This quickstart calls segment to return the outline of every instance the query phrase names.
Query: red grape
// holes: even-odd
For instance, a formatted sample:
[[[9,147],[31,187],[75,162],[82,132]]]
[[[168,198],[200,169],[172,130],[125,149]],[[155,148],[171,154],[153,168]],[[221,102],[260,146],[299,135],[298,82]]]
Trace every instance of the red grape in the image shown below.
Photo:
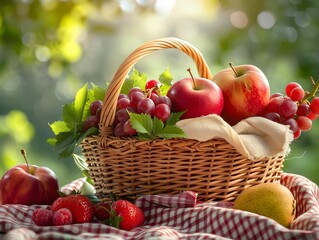
[[[149,98],[145,98],[141,100],[140,100],[137,105],[137,112],[139,113],[150,114],[152,117],[154,114],[155,106],[154,102],[150,99]]]
[[[311,100],[310,105],[310,110],[313,114],[318,115],[319,115],[319,97],[315,97]]]
[[[283,97],[283,94],[281,93],[275,93],[270,96],[270,100],[277,97]]]
[[[126,98],[122,98],[118,100],[117,103],[117,108],[116,108],[117,110],[122,109],[124,109],[130,106],[131,106],[131,102],[130,99]]]
[[[145,98],[144,94],[138,91],[135,91],[131,93],[130,96],[131,105],[132,107],[136,107],[139,102],[143,99]]]
[[[281,104],[284,99],[284,98],[279,96],[279,97],[272,98],[268,103],[267,108],[266,106],[266,110],[267,114],[268,112],[272,112],[279,113],[280,111],[279,109]]]
[[[158,118],[164,122],[170,117],[171,110],[169,106],[163,103],[156,105],[154,112],[154,116]]]
[[[318,115],[316,115],[310,111],[310,113],[306,116],[313,121],[317,119],[318,117]]]
[[[295,139],[299,138],[301,134],[301,130],[298,128],[294,134],[294,139]]]
[[[84,121],[82,125],[82,131],[85,132],[90,128],[94,127],[98,128],[99,121],[96,115],[92,115],[94,116],[88,116]]]
[[[144,96],[144,93],[142,89],[138,87],[134,87],[131,89],[130,90],[128,94],[128,96],[131,100],[131,94],[135,92],[139,92],[143,94]]]
[[[278,113],[270,112],[271,113],[267,113],[263,115],[263,117],[275,122],[279,123],[280,121],[280,115]]]
[[[290,98],[294,101],[299,101],[303,99],[305,95],[305,93],[303,89],[301,88],[303,87],[295,87],[290,93]]]
[[[291,82],[287,84],[285,89],[286,95],[290,97],[290,94],[292,90],[296,87],[301,87],[301,85],[295,82]]]
[[[172,109],[172,103],[169,97],[165,96],[159,96],[156,101],[155,104],[156,105],[158,105],[162,103],[168,105],[170,109],[171,107]]]
[[[309,117],[303,116],[301,116],[297,118],[296,121],[300,130],[305,131],[307,131],[311,129],[312,127],[312,123],[311,119],[307,118]]]
[[[128,135],[133,135],[137,134],[137,132],[131,125],[131,124],[130,120],[127,120],[124,124],[123,128],[124,132]]]
[[[282,124],[287,125],[288,125],[290,129],[290,131],[291,129],[294,134],[298,129],[298,125],[295,119],[291,118],[287,119],[285,119],[281,121]]]
[[[289,98],[285,98],[280,105],[279,109],[279,113],[282,118],[287,119],[293,118],[297,111],[297,104]]]
[[[96,115],[97,109],[101,107],[103,102],[100,100],[97,100],[93,101],[90,105],[90,107],[89,107],[91,115]]]
[[[157,80],[153,79],[148,81],[147,82],[145,86],[145,88],[146,90],[151,89],[153,88],[152,93],[156,93],[156,89],[160,89],[159,88],[161,84],[162,83]]]
[[[123,109],[118,110],[115,114],[115,121],[118,122],[125,122],[129,119],[129,115],[127,109],[121,108]]]
[[[124,130],[124,126],[125,122],[120,122],[116,124],[113,130],[114,135],[118,137],[126,137],[129,135],[125,133]]]
[[[298,105],[297,112],[296,111],[297,116],[308,116],[310,112],[309,107],[310,106],[306,103],[302,103]]]
[[[118,100],[122,98],[129,98],[127,95],[122,93],[123,94],[119,94],[118,99]]]

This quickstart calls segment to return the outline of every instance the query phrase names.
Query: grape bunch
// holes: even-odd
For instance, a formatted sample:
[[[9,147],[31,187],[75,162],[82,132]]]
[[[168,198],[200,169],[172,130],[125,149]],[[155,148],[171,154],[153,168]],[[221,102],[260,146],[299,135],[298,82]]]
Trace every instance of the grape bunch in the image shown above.
[[[82,127],[82,131],[85,132],[90,128],[94,127],[98,128],[98,125],[100,121],[101,111],[103,102],[100,100],[96,100],[92,102],[89,107],[89,115],[84,121]]]
[[[150,80],[145,84],[145,91],[139,87],[135,87],[131,88],[128,94],[120,94],[118,97],[117,106],[115,115],[114,128],[113,132],[115,136],[119,137],[123,137],[132,136],[137,134],[136,130],[131,125],[129,113],[145,114],[149,114],[152,118],[156,117],[160,120],[165,123],[168,118],[170,117],[172,104],[170,99],[166,96],[161,96],[158,91],[161,84],[158,80]]]
[[[315,83],[312,79],[313,85],[313,89],[309,92],[304,90],[301,85],[295,82],[290,82],[286,85],[285,90],[286,95],[279,93],[275,93],[271,96],[263,116],[264,117],[271,120],[288,126],[292,131],[294,135],[294,140],[300,137],[302,131],[309,131],[312,127],[312,122],[318,117],[319,113],[319,97],[316,97],[315,95],[318,89],[319,83]]]

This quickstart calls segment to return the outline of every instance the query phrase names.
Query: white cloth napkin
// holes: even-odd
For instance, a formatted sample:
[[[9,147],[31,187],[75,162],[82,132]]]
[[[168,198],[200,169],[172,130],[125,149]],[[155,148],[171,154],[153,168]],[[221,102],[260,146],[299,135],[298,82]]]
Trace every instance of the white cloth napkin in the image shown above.
[[[293,139],[293,134],[288,125],[282,125],[261,117],[252,117],[245,119],[233,126],[231,126],[227,123],[218,115],[209,115],[201,117],[181,120],[177,122],[177,126],[184,130],[187,138],[191,139],[195,139],[199,141],[206,141],[212,139],[222,138],[235,147],[238,152],[250,159],[258,159],[266,157],[275,157],[281,155],[287,156],[290,151],[290,144]]]

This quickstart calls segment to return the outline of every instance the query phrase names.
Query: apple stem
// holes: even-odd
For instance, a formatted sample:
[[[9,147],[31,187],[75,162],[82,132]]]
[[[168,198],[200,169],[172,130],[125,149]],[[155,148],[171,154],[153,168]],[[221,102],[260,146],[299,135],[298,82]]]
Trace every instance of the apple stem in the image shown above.
[[[192,79],[194,86],[195,89],[197,89],[197,85],[192,73],[190,68],[187,69],[187,70],[189,73]]]
[[[233,66],[232,62],[230,62],[229,65],[235,74],[237,78],[238,76],[239,78],[239,75]]]
[[[21,149],[20,151],[22,155],[23,156],[27,166],[27,168],[28,174],[30,172],[29,165],[27,158],[26,151],[25,149]]]

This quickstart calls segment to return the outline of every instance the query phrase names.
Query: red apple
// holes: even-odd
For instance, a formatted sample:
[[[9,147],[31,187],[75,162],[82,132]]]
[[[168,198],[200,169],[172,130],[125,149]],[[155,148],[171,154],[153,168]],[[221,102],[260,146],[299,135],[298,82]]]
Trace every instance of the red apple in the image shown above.
[[[46,167],[40,167],[33,165],[28,164],[25,154],[24,150],[21,151],[25,158],[26,164],[20,164],[8,170],[2,177],[0,181],[0,204],[22,204],[27,205],[40,204],[49,205],[53,203],[59,196],[58,192],[59,188],[58,184],[58,180],[54,172],[50,169]]]
[[[260,115],[264,110],[270,98],[270,90],[269,83],[264,73],[257,67],[253,65],[245,65],[233,66],[230,62],[230,67],[219,72],[212,79],[222,90],[224,98],[224,107],[221,116],[223,119],[231,125],[233,125],[246,118]]]
[[[224,103],[223,96],[221,89],[213,81],[203,78],[194,78],[191,73],[190,69],[187,70],[190,72],[191,78],[185,78],[174,83],[170,88],[167,95],[170,99],[172,103],[172,112],[179,112],[186,111],[181,117],[181,119],[193,118],[207,115],[211,114],[215,114],[219,115],[222,111]]]

